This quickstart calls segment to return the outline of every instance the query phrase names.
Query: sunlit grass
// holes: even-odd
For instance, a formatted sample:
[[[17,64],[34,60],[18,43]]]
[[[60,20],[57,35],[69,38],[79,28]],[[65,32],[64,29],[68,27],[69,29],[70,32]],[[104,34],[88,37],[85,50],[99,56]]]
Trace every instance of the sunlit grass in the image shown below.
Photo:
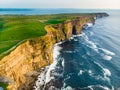
[[[81,15],[86,15],[84,14],[55,14],[51,15],[26,15],[28,16],[24,15],[1,15],[0,18],[0,54],[11,48],[19,42],[23,40],[34,38],[38,37],[43,36],[46,34],[45,26],[50,24],[54,24],[63,23],[64,21],[73,19],[78,16]]]

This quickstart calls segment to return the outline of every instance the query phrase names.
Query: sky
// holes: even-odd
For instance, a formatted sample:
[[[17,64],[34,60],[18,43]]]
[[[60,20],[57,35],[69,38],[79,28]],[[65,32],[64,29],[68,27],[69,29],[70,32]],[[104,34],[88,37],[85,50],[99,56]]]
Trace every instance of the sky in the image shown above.
[[[87,8],[92,9],[120,9],[120,0],[0,0],[0,8],[74,8],[89,9]]]

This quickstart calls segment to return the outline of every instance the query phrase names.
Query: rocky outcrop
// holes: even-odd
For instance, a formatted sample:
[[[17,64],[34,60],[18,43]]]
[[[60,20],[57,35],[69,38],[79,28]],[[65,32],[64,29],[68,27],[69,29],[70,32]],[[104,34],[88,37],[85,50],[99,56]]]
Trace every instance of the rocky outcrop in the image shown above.
[[[89,14],[91,15],[81,16],[80,16],[74,19],[74,20],[63,22],[65,23],[54,25],[49,25],[44,28],[47,30],[47,34],[45,36],[30,40],[26,40],[26,42],[25,42],[20,45],[8,55],[1,59],[0,62],[0,77],[6,79],[9,83],[8,89],[11,90],[31,90],[31,88],[35,79],[38,75],[41,68],[46,66],[52,63],[53,61],[53,54],[52,49],[53,51],[53,45],[58,42],[68,40],[72,35],[73,34],[80,34],[83,26],[84,25],[87,23],[93,23],[95,22],[94,17],[98,16],[96,15],[98,14]],[[102,14],[98,13],[99,17],[106,16],[108,15],[106,14]]]

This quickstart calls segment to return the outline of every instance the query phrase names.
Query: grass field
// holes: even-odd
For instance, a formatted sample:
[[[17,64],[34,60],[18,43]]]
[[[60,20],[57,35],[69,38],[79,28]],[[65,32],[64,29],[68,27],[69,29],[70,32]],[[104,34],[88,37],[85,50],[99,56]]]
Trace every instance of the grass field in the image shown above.
[[[46,24],[45,23],[41,23],[39,20],[31,19],[23,17],[21,17],[15,16],[17,17],[11,16],[12,17],[5,16],[7,17],[3,17],[1,21],[0,19],[0,53],[1,53],[9,49],[16,44],[22,40],[26,39],[33,38],[45,35],[46,34],[46,30],[45,32],[44,28]]]
[[[77,16],[84,15],[88,15],[86,14],[57,14],[55,15],[26,15],[28,16],[24,15],[0,15],[0,55],[4,52],[8,50],[18,43],[23,40],[34,38],[42,36],[46,34],[46,32],[44,28],[47,25],[52,24],[56,24],[61,23],[67,20],[73,19]]]
[[[39,15],[41,16],[36,15],[32,16],[18,15],[1,15],[0,18],[0,56],[1,54],[0,59],[9,53],[9,52],[6,51],[12,48],[12,47],[16,45],[20,42],[24,40],[38,37],[42,36],[46,34],[46,32],[44,28],[46,25],[51,24],[56,24],[64,22],[67,19],[66,16],[60,15]],[[1,87],[5,90],[7,90],[7,86],[8,84],[1,82],[0,83],[0,87]],[[4,54],[3,54],[4,52],[8,52]],[[61,18],[62,16],[62,20]]]
[[[57,14],[55,15],[26,15],[28,16],[24,15],[0,15],[0,59],[9,53],[10,51],[4,54],[3,53],[7,51],[8,50],[9,50],[14,46],[18,45],[21,41],[23,41],[27,39],[30,39],[38,37],[43,36],[46,34],[45,26],[51,24],[55,24],[62,23],[67,20],[75,19],[77,16],[88,15],[86,14]],[[0,86],[4,88],[4,90],[8,90],[6,88],[8,84],[0,82]]]
[[[36,15],[32,16],[18,15],[1,15],[0,18],[0,54],[1,54],[6,51],[8,50],[19,42],[25,39],[35,38],[38,37],[42,36],[46,34],[46,32],[44,28],[46,25],[51,24],[55,24],[63,22],[67,19],[66,18],[65,16],[59,15],[39,15],[41,16]],[[61,18],[60,20],[61,16],[63,17],[62,20]]]

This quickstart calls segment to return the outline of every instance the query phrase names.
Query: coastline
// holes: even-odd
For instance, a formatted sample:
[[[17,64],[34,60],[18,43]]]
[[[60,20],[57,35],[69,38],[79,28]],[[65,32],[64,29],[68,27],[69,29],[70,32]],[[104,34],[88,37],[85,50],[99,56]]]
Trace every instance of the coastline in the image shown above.
[[[52,87],[54,88],[47,87],[47,84],[51,83],[49,82],[56,84],[51,80],[54,79],[56,78],[54,77],[58,77],[62,78],[63,76],[64,63],[64,59],[62,57],[59,61],[58,58],[60,56],[60,52],[62,48],[59,46],[62,44],[66,42],[67,41],[63,41],[55,44],[54,43],[53,54],[53,63],[49,65],[44,67],[45,68],[42,68],[40,73],[37,78],[37,80],[36,80],[34,85],[33,88],[35,90],[46,90],[50,88],[51,89],[55,89],[59,90],[60,88]],[[80,34],[76,35],[72,35],[69,40],[75,39],[73,38],[75,37],[79,37],[83,34]],[[61,73],[57,72],[59,73],[54,72],[56,71],[59,66],[59,68],[62,72]],[[62,81],[60,85],[57,86],[59,87],[63,86],[63,85]],[[87,27],[91,27],[94,25],[91,25]],[[61,88],[63,89],[65,88],[63,87]],[[87,28],[86,26],[85,30]],[[60,64],[60,65],[57,64],[61,63]]]
[[[64,60],[60,59],[62,60],[57,60],[57,58],[60,54],[60,50],[63,49],[58,45],[62,45],[60,44],[65,43],[63,42],[65,41],[54,44],[53,53],[53,63],[52,64],[47,66],[44,68],[43,68],[38,77],[36,81],[35,82],[34,86],[33,87],[34,90],[42,90],[44,87],[45,90],[49,88],[45,87],[45,84],[49,83],[53,78],[54,80],[54,77],[58,75],[59,76],[57,72],[55,76],[55,73],[53,73],[56,68],[58,67],[57,64],[60,63],[61,63],[60,67],[62,67],[59,69],[63,70],[64,66]],[[53,75],[53,76],[50,75],[54,74]],[[62,77],[62,72],[61,75]]]
[[[42,71],[40,72],[40,74],[38,75],[37,80],[35,81],[35,83],[33,87],[34,90],[49,90],[49,89],[61,90],[61,87],[63,90],[66,90],[67,88],[71,88],[72,89],[71,87],[67,87],[65,88],[63,82],[61,82],[61,80],[58,80],[58,82],[57,83],[59,83],[59,85],[56,85],[56,83],[54,81],[55,78],[59,78],[62,79],[63,76],[63,69],[64,69],[64,59],[62,58],[59,60],[57,59],[60,56],[60,50],[63,49],[60,47],[60,45],[67,41],[62,41],[55,44],[54,44],[54,48],[53,48],[53,63],[51,65],[49,65],[42,69]],[[86,29],[94,26],[95,22],[92,22],[92,23],[87,23],[85,25],[83,25],[83,29],[81,30]],[[80,37],[82,35],[82,33],[76,35],[73,35],[68,39],[71,40],[74,39],[74,37]],[[61,73],[60,72],[57,72],[58,67],[60,69],[60,71],[62,71]],[[96,17],[93,18],[96,20],[97,19]],[[55,85],[55,86],[52,86],[52,85]],[[60,64],[59,66],[58,64]],[[57,86],[57,87],[54,87]],[[56,71],[56,72],[55,72]]]
[[[76,34],[80,34],[81,33],[82,27],[85,23],[89,22],[89,23],[92,22],[91,19],[88,18],[86,20],[88,20],[88,21],[84,21],[84,23],[82,23],[82,25],[79,26],[79,24],[81,24],[81,23],[78,23],[79,22],[79,19],[76,20],[76,21],[72,21],[72,23],[70,22],[64,23],[63,25],[62,24],[60,24],[56,26],[53,28],[54,27],[48,26],[47,29],[45,30],[50,31],[48,33],[46,36],[43,36],[43,39],[39,39],[35,41],[34,40],[30,40],[22,44],[22,46],[21,45],[17,47],[16,49],[18,49],[18,50],[13,51],[13,53],[10,54],[13,54],[15,52],[16,53],[16,51],[18,52],[21,51],[21,49],[26,48],[26,47],[30,47],[28,49],[30,49],[31,48],[31,44],[33,48],[32,50],[30,50],[30,52],[33,52],[34,49],[34,46],[36,47],[37,46],[40,45],[42,46],[42,48],[41,47],[37,49],[41,49],[41,51],[44,50],[43,54],[44,56],[42,56],[42,57],[40,56],[42,59],[41,60],[44,60],[42,62],[39,62],[39,60],[38,59],[35,59],[38,60],[36,63],[35,67],[33,67],[32,68],[31,67],[29,68],[29,66],[27,66],[27,69],[24,71],[24,74],[26,72],[32,71],[35,70],[37,68],[37,69],[40,69],[41,65],[42,62],[44,62],[44,64],[42,65],[42,67],[46,66],[52,63],[54,58],[53,58],[53,54],[52,54],[51,49],[53,51],[53,46],[55,43],[67,40],[71,38],[72,32],[73,30],[72,30],[73,28],[70,26],[73,25],[73,24],[76,25],[77,28],[76,28]],[[67,29],[67,32],[64,31],[65,29],[64,30],[60,28],[63,28],[64,25],[66,26],[67,25],[69,26],[67,28],[69,28],[69,29]],[[23,88],[26,89],[26,86],[22,86],[22,88],[21,88],[21,86],[20,86],[19,90],[21,90]],[[52,43],[49,46],[48,43],[50,43],[50,40],[52,40],[54,38],[55,40],[52,41]],[[18,83],[18,86],[15,87],[13,87],[14,85],[11,88],[15,88],[15,89],[12,90],[15,90],[16,88],[18,88],[19,85],[19,83]],[[39,43],[39,41],[43,41],[43,43],[42,44],[38,44]],[[25,60],[24,58],[26,58],[26,56],[25,57],[23,56],[22,60]],[[5,58],[3,58],[4,60],[3,60],[4,62],[7,60]],[[47,40],[47,37],[49,38],[49,37],[51,37],[49,40]],[[83,18],[83,21],[87,17]],[[65,36],[62,36],[58,34],[61,34]],[[48,47],[46,48],[46,45],[48,45]],[[49,51],[50,50],[51,53],[48,52],[47,51]],[[9,54],[7,58],[11,58],[9,57]],[[33,60],[35,60],[34,58],[32,58],[33,59],[32,62],[33,62]],[[27,64],[30,65],[30,63],[26,63]],[[8,70],[6,70],[6,74],[9,69]],[[37,63],[41,63],[37,65]],[[23,83],[25,83],[23,79]],[[21,54],[24,54],[24,53],[19,54],[21,55]],[[99,14],[98,14],[98,17],[99,17]],[[47,40],[47,41],[44,41],[44,40]],[[22,80],[24,77],[22,77]],[[35,52],[37,51],[35,50]],[[26,51],[24,51],[26,53]],[[30,53],[29,55],[31,55]],[[49,56],[48,54],[50,54]],[[46,57],[44,57],[45,55]],[[49,80],[47,82],[49,82]],[[103,17],[104,17],[104,14]],[[94,17],[91,17],[94,18]],[[46,30],[49,29],[49,30]],[[39,54],[42,55],[39,53]],[[15,57],[18,58],[18,57]],[[30,59],[31,57],[29,58]],[[21,72],[18,72],[21,73]],[[15,73],[18,74],[18,73]],[[58,30],[56,31],[56,30]],[[34,44],[36,44],[34,45]],[[46,44],[44,45],[44,44]],[[24,47],[24,46],[26,46]],[[25,50],[27,50],[25,49]],[[46,51],[46,50],[48,50]],[[29,53],[27,52],[27,53]],[[35,57],[35,56],[33,55]],[[20,56],[20,57],[22,57]],[[20,61],[21,59],[19,61]],[[22,63],[24,63],[22,62]],[[23,64],[23,65],[25,65]],[[13,66],[15,66],[13,65]],[[10,66],[10,67],[12,67]],[[5,68],[3,67],[3,68]],[[8,75],[9,76],[9,74]],[[31,79],[29,78],[29,79]],[[101,17],[101,16],[100,16]],[[55,30],[54,30],[55,29]],[[62,30],[63,30],[63,31]],[[61,31],[62,31],[62,32]],[[52,35],[52,36],[51,36]],[[36,45],[36,46],[35,45]],[[19,49],[18,48],[19,48]],[[49,48],[49,49],[48,48]],[[22,51],[23,52],[23,51]],[[47,53],[46,53],[47,52]],[[46,53],[46,54],[45,54]],[[12,55],[13,56],[13,55]],[[18,56],[19,56],[19,55]],[[46,55],[47,55],[47,56]],[[45,61],[44,61],[45,60]],[[49,61],[48,61],[49,60]],[[16,62],[17,63],[17,62]],[[25,67],[25,66],[24,66]],[[29,69],[28,69],[29,68]],[[16,69],[15,69],[16,70]],[[14,71],[15,72],[15,71]],[[37,74],[38,75],[38,74]],[[36,77],[36,76],[35,76]],[[20,77],[19,77],[20,78]],[[33,80],[34,81],[34,80]],[[11,89],[10,90],[11,90]]]

